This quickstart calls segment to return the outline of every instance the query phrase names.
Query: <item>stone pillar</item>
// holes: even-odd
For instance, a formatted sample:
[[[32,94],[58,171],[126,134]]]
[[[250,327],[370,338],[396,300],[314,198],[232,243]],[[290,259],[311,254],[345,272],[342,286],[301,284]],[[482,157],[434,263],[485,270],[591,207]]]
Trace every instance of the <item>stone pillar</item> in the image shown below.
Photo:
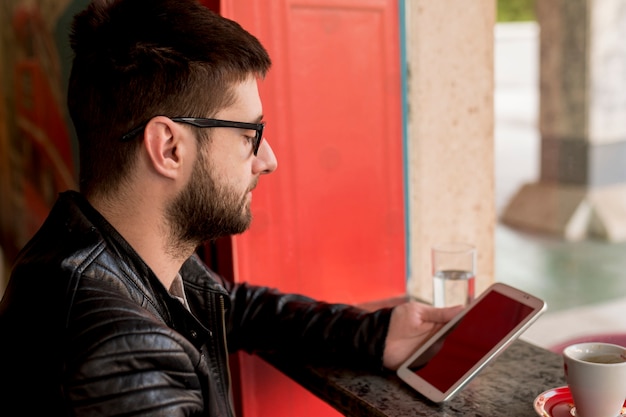
[[[481,291],[494,281],[494,251],[495,227],[493,109],[495,0],[474,0],[469,7],[467,0],[406,0],[407,46],[409,81],[408,141],[409,271],[408,293],[415,298],[432,301],[432,286],[430,259],[430,248],[435,242],[450,241],[467,241],[478,247],[477,292]]]
[[[626,0],[537,0],[537,15],[540,28],[540,91],[539,130],[541,138],[540,178],[538,182],[524,185],[511,200],[503,213],[502,222],[511,226],[556,235],[569,240],[580,240],[591,236],[613,241],[626,241]]]

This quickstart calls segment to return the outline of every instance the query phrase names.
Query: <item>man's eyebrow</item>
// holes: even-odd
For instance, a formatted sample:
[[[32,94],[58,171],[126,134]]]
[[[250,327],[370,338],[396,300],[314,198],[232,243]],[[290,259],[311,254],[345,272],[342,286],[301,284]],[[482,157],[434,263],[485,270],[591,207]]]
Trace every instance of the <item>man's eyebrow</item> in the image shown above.
[[[264,115],[259,115],[261,116],[257,117],[253,123],[257,123],[257,124],[261,122],[264,118]]]

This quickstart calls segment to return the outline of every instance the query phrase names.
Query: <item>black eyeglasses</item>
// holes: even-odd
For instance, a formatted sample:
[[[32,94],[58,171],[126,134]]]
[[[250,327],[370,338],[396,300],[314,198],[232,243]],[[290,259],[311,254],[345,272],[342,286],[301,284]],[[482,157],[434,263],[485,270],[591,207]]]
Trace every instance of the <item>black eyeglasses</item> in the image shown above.
[[[185,117],[172,117],[171,120],[175,122],[189,124],[197,127],[204,128],[221,127],[238,128],[248,130],[255,130],[256,134],[252,142],[253,154],[256,156],[262,140],[265,123],[251,123],[230,121],[217,119]],[[120,140],[126,142],[131,140],[144,129],[148,122],[145,122],[122,136]]]

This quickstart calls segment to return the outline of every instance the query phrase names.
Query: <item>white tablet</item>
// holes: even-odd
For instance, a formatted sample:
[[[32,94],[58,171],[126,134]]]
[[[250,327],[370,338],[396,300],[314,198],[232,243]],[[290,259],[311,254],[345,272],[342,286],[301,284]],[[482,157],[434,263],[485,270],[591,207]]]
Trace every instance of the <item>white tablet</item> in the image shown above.
[[[450,399],[484,367],[523,333],[546,308],[544,301],[525,292],[502,283],[495,283],[486,290],[465,309],[442,328],[402,364],[396,372],[399,377],[418,392],[433,402],[441,403]]]

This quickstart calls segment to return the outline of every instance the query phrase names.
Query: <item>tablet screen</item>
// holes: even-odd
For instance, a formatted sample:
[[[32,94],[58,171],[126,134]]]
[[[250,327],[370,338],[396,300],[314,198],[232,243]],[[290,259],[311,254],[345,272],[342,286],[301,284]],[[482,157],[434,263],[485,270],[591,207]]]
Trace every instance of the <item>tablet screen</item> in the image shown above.
[[[464,317],[444,334],[426,351],[412,362],[408,368],[422,378],[441,391],[446,392],[525,319],[535,310],[530,306],[526,305],[496,291],[492,291],[486,295],[484,300],[468,311]]]

